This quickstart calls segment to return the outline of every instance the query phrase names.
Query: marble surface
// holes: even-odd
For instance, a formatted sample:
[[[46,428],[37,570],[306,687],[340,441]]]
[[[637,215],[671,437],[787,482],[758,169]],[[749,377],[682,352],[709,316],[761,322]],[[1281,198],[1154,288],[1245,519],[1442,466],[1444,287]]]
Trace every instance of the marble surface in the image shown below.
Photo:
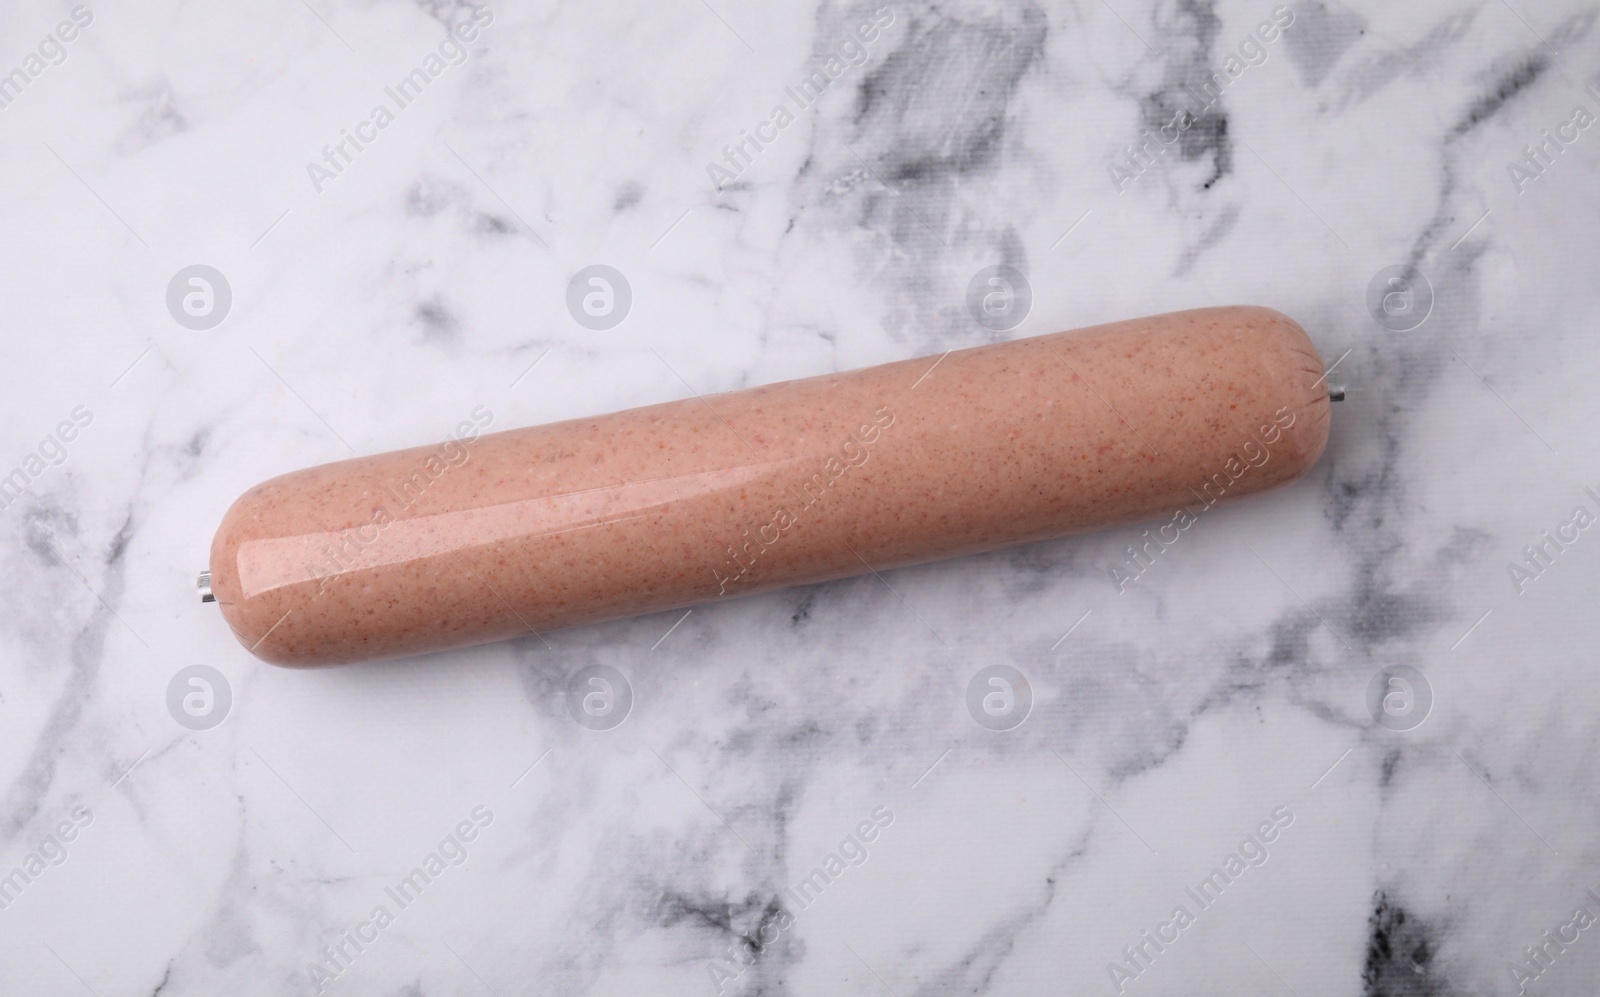
[[[18,484],[0,528],[0,895],[0,980],[14,994],[895,994],[1579,994],[1600,978],[1600,780],[1592,593],[1600,579],[1600,489],[1596,253],[1600,39],[1594,7],[1568,0],[1461,3],[1232,0],[763,4],[747,1],[493,5],[328,2],[199,5],[147,2],[71,7],[13,4],[0,53],[5,214],[0,473]],[[403,662],[296,673],[256,663],[192,589],[222,511],[257,480],[309,464],[440,440],[480,405],[505,429],[1185,307],[1246,302],[1274,306],[1302,321],[1346,390],[1323,461],[1294,487],[1208,515],[1121,592],[1111,578],[1139,527]],[[1002,262],[1026,273],[1034,300],[1016,329],[982,329],[965,307],[971,277]],[[592,665],[621,671],[635,698],[624,724],[600,731],[573,722],[567,680]],[[968,684],[992,665],[1021,670],[1034,696],[1024,723],[996,732],[968,715]],[[625,275],[633,303],[620,325],[591,330],[567,309],[568,281],[595,263]],[[1368,689],[1402,666],[1416,669],[1390,714],[1371,712]],[[1369,309],[1369,287],[1391,267],[1415,268],[1388,313]],[[197,263],[223,275],[232,300],[181,281],[169,311],[168,285]],[[215,717],[207,730],[179,725],[171,691]],[[222,676],[203,689],[178,674],[197,665]]]

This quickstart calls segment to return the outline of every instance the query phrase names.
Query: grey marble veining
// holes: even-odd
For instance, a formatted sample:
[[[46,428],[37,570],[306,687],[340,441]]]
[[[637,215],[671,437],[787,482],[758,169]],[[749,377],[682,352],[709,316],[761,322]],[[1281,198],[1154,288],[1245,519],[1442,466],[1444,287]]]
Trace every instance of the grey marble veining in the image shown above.
[[[0,631],[0,969],[7,994],[101,994],[1135,994],[1451,995],[1591,993],[1600,977],[1600,801],[1592,598],[1600,578],[1600,446],[1594,435],[1600,9],[1578,3],[1093,0],[1071,3],[341,4],[16,7],[0,50],[5,296]],[[437,440],[480,405],[498,430],[1180,308],[1245,302],[1277,307],[1303,322],[1346,392],[1322,463],[1295,486],[1205,515],[1126,579],[1143,526],[400,662],[296,673],[256,663],[192,589],[222,511],[250,484],[313,463]],[[997,263],[1025,273],[1033,302],[1020,326],[986,329],[968,312],[968,282]],[[1033,697],[1022,724],[990,730],[968,709],[975,676],[994,667],[1022,672]],[[621,673],[633,698],[621,725],[575,723],[571,679],[596,667]],[[594,264],[620,272],[632,297],[620,323],[578,321],[568,283]]]

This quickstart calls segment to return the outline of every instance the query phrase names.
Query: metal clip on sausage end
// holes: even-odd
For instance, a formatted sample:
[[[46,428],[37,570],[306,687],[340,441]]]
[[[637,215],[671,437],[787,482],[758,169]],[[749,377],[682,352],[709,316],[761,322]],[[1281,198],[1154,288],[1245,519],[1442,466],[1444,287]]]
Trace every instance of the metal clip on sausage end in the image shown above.
[[[1342,386],[1336,386],[1330,385],[1328,392],[1329,402],[1340,402],[1345,400],[1346,394],[1346,389]]]
[[[211,574],[210,570],[206,570],[199,573],[197,580],[197,589],[202,603],[210,603],[215,601],[215,597],[212,591],[211,584]]]

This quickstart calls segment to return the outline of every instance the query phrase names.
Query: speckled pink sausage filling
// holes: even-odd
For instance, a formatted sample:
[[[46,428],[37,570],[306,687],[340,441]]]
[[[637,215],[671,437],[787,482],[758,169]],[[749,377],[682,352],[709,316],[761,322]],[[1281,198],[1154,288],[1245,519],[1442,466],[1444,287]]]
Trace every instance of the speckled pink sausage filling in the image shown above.
[[[831,579],[1161,517],[1257,493],[1293,480],[1311,468],[1326,444],[1330,413],[1321,360],[1301,326],[1269,308],[1232,307],[1192,310],[541,426],[324,465],[273,478],[244,493],[228,510],[211,547],[212,588],[226,620],[244,646],[272,664],[309,666],[411,655]]]

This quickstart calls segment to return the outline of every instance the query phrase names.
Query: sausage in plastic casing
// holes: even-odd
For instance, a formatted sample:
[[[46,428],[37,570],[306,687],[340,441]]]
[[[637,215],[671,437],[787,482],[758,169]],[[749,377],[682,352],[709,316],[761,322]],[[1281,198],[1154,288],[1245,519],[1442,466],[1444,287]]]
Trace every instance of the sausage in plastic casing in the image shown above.
[[[332,463],[273,478],[246,492],[227,512],[210,549],[211,587],[229,625],[252,653],[279,665],[320,665],[410,655],[890,568],[1149,519],[1257,493],[1297,478],[1314,464],[1328,439],[1329,405],[1321,360],[1303,329],[1269,308],[1231,307],[1194,310],[1012,341],[879,366]]]

